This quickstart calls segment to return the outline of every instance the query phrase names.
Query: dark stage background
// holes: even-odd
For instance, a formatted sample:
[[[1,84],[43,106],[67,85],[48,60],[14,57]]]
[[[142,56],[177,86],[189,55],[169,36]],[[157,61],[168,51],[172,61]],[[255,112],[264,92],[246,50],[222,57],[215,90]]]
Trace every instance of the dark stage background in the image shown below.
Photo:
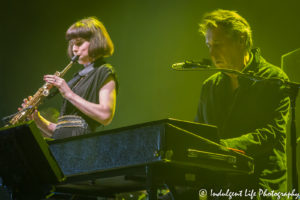
[[[202,82],[212,73],[208,72],[182,72],[172,71],[170,67],[172,63],[179,62],[187,59],[196,61],[208,57],[208,51],[205,45],[204,39],[198,32],[198,24],[203,14],[214,9],[219,8],[236,10],[248,20],[253,29],[254,47],[260,47],[265,58],[273,64],[280,66],[281,62],[281,55],[300,47],[300,14],[299,10],[300,4],[299,0],[273,1],[250,0],[129,0],[93,1],[89,0],[81,1],[77,0],[71,1],[31,1],[11,0],[2,2],[1,21],[0,85],[0,118],[14,113],[24,97],[34,94],[43,83],[42,78],[44,74],[53,73],[57,70],[62,70],[69,61],[66,52],[65,32],[70,25],[83,17],[96,16],[104,23],[115,45],[115,54],[107,60],[115,67],[119,77],[120,87],[115,118],[110,125],[98,130],[111,129],[169,117],[187,120],[193,120],[197,106]],[[58,96],[41,106],[40,111],[50,107],[59,108],[62,98]],[[69,79],[74,72],[78,70],[78,66],[74,66],[65,79]],[[300,124],[298,119],[298,127],[300,131]]]

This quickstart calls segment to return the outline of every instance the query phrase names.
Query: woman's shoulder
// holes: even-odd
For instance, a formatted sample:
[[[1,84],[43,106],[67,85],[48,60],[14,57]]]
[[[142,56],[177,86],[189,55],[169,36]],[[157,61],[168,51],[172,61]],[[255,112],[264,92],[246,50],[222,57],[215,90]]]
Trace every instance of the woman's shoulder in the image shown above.
[[[111,64],[107,63],[105,63],[97,67],[96,68],[94,73],[97,78],[98,76],[97,80],[102,83],[99,85],[102,85],[109,77],[113,78],[116,84],[116,87],[118,91],[119,83],[118,79],[116,73],[116,72],[114,68]]]
[[[104,63],[104,64],[95,67],[95,71],[99,73],[103,73],[107,72],[105,73],[110,73],[115,74],[115,70],[113,66],[112,65],[108,63]]]

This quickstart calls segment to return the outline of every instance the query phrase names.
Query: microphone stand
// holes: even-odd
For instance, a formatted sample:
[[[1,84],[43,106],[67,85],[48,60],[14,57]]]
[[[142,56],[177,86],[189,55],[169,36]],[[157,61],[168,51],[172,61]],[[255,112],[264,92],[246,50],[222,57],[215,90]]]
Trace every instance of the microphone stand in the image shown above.
[[[298,186],[297,160],[297,154],[296,156],[297,148],[297,139],[296,122],[296,118],[295,114],[296,110],[296,98],[297,98],[300,86],[300,83],[292,82],[277,78],[265,78],[254,75],[254,72],[243,73],[235,70],[229,69],[224,69],[214,68],[209,65],[205,65],[197,64],[195,62],[195,65],[184,68],[183,66],[172,65],[172,69],[174,70],[181,71],[210,71],[221,72],[232,73],[238,75],[242,77],[248,78],[254,81],[269,81],[274,83],[280,86],[285,86],[285,93],[290,97],[291,107],[291,122],[290,126],[291,148],[292,169],[291,174],[292,172],[292,190],[294,189],[295,193],[297,194],[299,189]]]

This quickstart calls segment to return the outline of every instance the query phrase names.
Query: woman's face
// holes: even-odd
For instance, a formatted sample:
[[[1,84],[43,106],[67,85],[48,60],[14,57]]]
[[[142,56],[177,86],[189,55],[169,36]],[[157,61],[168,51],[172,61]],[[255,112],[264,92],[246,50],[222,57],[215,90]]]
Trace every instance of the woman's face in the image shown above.
[[[82,38],[78,37],[78,38],[73,39],[70,41],[72,44],[72,50],[74,55],[79,55],[78,63],[81,64],[85,65],[90,63],[94,60],[89,56],[88,51],[90,44],[90,42]]]

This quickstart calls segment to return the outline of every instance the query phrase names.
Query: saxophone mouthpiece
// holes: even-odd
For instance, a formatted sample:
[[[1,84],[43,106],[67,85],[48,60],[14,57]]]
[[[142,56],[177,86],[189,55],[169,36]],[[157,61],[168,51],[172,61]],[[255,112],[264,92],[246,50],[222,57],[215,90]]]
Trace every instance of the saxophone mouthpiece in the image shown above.
[[[79,57],[79,55],[74,55],[71,59],[72,62],[74,62],[78,61]]]

